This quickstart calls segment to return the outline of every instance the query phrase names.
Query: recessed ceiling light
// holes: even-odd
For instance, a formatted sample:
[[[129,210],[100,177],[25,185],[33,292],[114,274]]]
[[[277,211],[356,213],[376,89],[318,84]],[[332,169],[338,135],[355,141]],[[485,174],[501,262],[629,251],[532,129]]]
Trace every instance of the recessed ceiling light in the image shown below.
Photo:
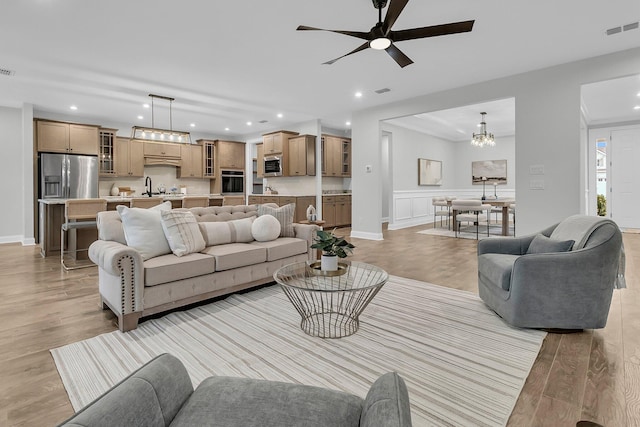
[[[637,96],[640,97],[640,92],[639,93],[638,91]]]
[[[345,126],[351,126],[351,122],[349,121],[348,120],[345,124],[347,125]]]
[[[253,122],[249,121],[245,123],[248,125],[246,126],[250,126],[253,124],[251,123]]]
[[[225,131],[229,131],[230,129],[231,128],[227,127],[226,126]]]
[[[634,105],[634,110],[640,110],[640,105],[636,105],[635,107]]]
[[[278,113],[277,116],[278,118],[282,118],[283,116],[283,114],[282,113]]]
[[[197,125],[195,123],[191,123],[190,126],[190,127],[194,127]]]
[[[355,95],[356,98],[361,98],[363,96],[362,92],[356,92]]]
[[[144,105],[143,103],[143,108],[150,108],[150,105],[146,103]]]
[[[78,107],[74,105],[72,105],[71,104],[70,109],[75,111],[76,109],[77,111]]]
[[[139,115],[136,117],[140,120],[144,119],[145,118],[141,115]]]

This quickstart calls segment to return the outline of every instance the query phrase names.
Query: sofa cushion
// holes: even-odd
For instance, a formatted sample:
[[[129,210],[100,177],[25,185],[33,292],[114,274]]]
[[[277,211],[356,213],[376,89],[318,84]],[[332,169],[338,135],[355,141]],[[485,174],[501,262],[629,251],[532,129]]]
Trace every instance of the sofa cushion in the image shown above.
[[[188,254],[201,251],[206,247],[205,241],[203,237],[195,217],[190,211],[161,211],[162,227],[173,254],[179,257]]]
[[[558,240],[547,237],[541,234],[537,234],[533,239],[528,247],[527,254],[547,253],[558,252],[565,252],[570,251],[574,244],[574,240]]]
[[[266,214],[256,218],[251,227],[251,232],[253,237],[256,241],[263,242],[271,241],[276,239],[279,237],[281,230],[281,226],[279,221],[274,216]]]
[[[478,274],[487,277],[488,281],[491,283],[499,284],[503,290],[508,291],[510,288],[510,282],[511,274],[515,261],[520,255],[489,253],[478,256]]]
[[[152,286],[212,273],[216,271],[216,261],[214,257],[200,253],[193,253],[178,257],[172,254],[164,255],[160,256],[144,261],[145,275],[145,286]]]
[[[295,212],[295,203],[276,208],[263,204],[258,206],[258,216],[267,215],[272,215],[280,222],[281,226],[280,237],[295,237],[295,232],[293,226],[293,220]]]
[[[282,237],[272,241],[263,242],[257,241],[251,242],[251,245],[261,247],[266,249],[267,262],[285,258],[299,254],[303,254],[307,252],[307,242],[304,240],[296,238]]]
[[[222,245],[232,243],[244,243],[254,241],[251,231],[253,220],[257,217],[253,216],[252,217],[236,220],[212,222],[200,222],[199,227],[207,246]]]
[[[266,261],[266,249],[264,248],[244,243],[232,243],[224,245],[210,246],[204,249],[201,253],[209,255],[215,258],[215,263],[216,271],[222,271],[240,267],[248,266],[264,262]]]
[[[144,260],[172,252],[163,230],[161,220],[161,211],[171,209],[171,202],[166,202],[149,209],[135,208],[129,208],[123,205],[116,206],[122,222],[127,245],[137,250]]]
[[[202,426],[206,425],[227,426],[251,426],[270,427],[293,426],[318,427],[358,427],[362,408],[362,399],[357,396],[338,391],[303,385],[243,378],[215,376],[204,380],[185,403],[173,421],[172,426]]]

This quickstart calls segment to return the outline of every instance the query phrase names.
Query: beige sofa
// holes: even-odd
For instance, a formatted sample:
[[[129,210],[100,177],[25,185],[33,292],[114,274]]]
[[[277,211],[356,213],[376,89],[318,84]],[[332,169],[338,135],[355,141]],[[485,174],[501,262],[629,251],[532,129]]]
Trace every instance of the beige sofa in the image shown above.
[[[280,237],[275,240],[266,242],[234,243],[207,247],[203,251],[179,257],[172,254],[158,256],[144,261],[138,251],[126,245],[122,223],[119,214],[115,211],[99,212],[97,219],[99,239],[89,247],[89,257],[99,268],[99,290],[103,308],[110,308],[118,317],[119,329],[124,332],[136,328],[140,318],[222,295],[231,293],[273,281],[273,273],[279,268],[290,263],[315,259],[316,251],[310,248],[317,226],[294,223],[295,237]],[[227,221],[257,216],[257,205],[237,206],[195,208],[189,209],[199,222],[208,221]]]

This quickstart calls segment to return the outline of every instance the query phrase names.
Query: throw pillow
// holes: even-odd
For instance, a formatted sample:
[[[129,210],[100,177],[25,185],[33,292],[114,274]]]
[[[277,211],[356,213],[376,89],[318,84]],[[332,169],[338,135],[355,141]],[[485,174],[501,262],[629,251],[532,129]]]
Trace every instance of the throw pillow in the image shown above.
[[[161,211],[162,227],[166,238],[173,253],[178,257],[203,250],[206,245],[196,219],[192,212],[188,211]]]
[[[246,243],[254,240],[251,231],[252,224],[256,216],[237,220],[213,222],[202,222],[198,223],[201,232],[207,246],[211,246],[232,243]]]
[[[149,209],[137,208],[130,208],[123,205],[116,206],[121,218],[126,241],[128,246],[137,250],[145,260],[161,255],[172,253],[162,227],[161,213],[162,211],[171,209],[171,202],[167,202]]]
[[[273,216],[269,214],[258,217],[253,223],[251,229],[251,233],[253,237],[256,241],[263,242],[275,240],[279,237],[281,230],[281,226],[279,221]]]
[[[561,252],[565,252],[570,251],[574,244],[574,240],[569,240],[563,241],[552,239],[541,234],[537,234],[534,238],[530,244],[526,254],[544,253]]]
[[[281,226],[280,237],[295,237],[295,233],[293,225],[293,221],[295,210],[295,203],[292,203],[276,208],[264,205],[258,205],[258,216],[267,215],[273,215],[280,223]]]

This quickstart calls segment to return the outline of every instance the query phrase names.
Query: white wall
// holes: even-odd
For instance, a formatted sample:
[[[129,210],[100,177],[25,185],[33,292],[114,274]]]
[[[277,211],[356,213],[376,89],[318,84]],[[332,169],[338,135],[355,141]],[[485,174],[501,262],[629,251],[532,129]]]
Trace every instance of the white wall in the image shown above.
[[[471,146],[469,142],[457,142],[453,143],[454,150],[453,159],[453,163],[455,170],[455,188],[459,190],[461,189],[472,190],[481,194],[482,190],[482,185],[472,184],[472,162],[476,161],[491,160],[507,160],[507,183],[503,185],[498,185],[497,191],[500,197],[500,192],[510,191],[514,191],[516,186],[516,140],[515,136],[495,137],[496,145],[493,147],[486,147],[480,148]],[[493,195],[493,185],[487,185],[486,190],[487,195]]]
[[[2,218],[0,222],[0,243],[21,242],[29,237],[23,222],[25,215],[31,218],[31,229],[33,218],[31,212],[25,209],[24,199],[29,197],[31,192],[24,193],[22,182],[25,176],[25,164],[23,158],[23,144],[22,109],[4,107],[0,107],[0,147],[2,147],[2,156],[0,156],[0,182],[4,191],[10,199],[6,199],[2,211]],[[30,238],[34,236],[32,230]],[[30,199],[28,206],[31,206]]]
[[[381,216],[381,195],[370,192],[370,188],[381,188],[380,159],[381,120],[413,114],[434,111],[510,97],[516,97],[516,134],[518,138],[515,166],[518,213],[518,232],[524,234],[539,230],[570,215],[579,213],[583,199],[581,192],[581,175],[580,88],[582,84],[635,74],[640,70],[640,47],[598,57],[427,95],[400,102],[355,112],[352,121],[353,156],[353,196],[352,235],[356,237],[382,239]],[[545,174],[541,176],[530,175],[530,165],[544,165]],[[531,180],[543,181],[544,189],[531,189]],[[364,173],[365,165],[373,165],[373,173]],[[544,209],[545,206],[554,206],[554,209]]]

